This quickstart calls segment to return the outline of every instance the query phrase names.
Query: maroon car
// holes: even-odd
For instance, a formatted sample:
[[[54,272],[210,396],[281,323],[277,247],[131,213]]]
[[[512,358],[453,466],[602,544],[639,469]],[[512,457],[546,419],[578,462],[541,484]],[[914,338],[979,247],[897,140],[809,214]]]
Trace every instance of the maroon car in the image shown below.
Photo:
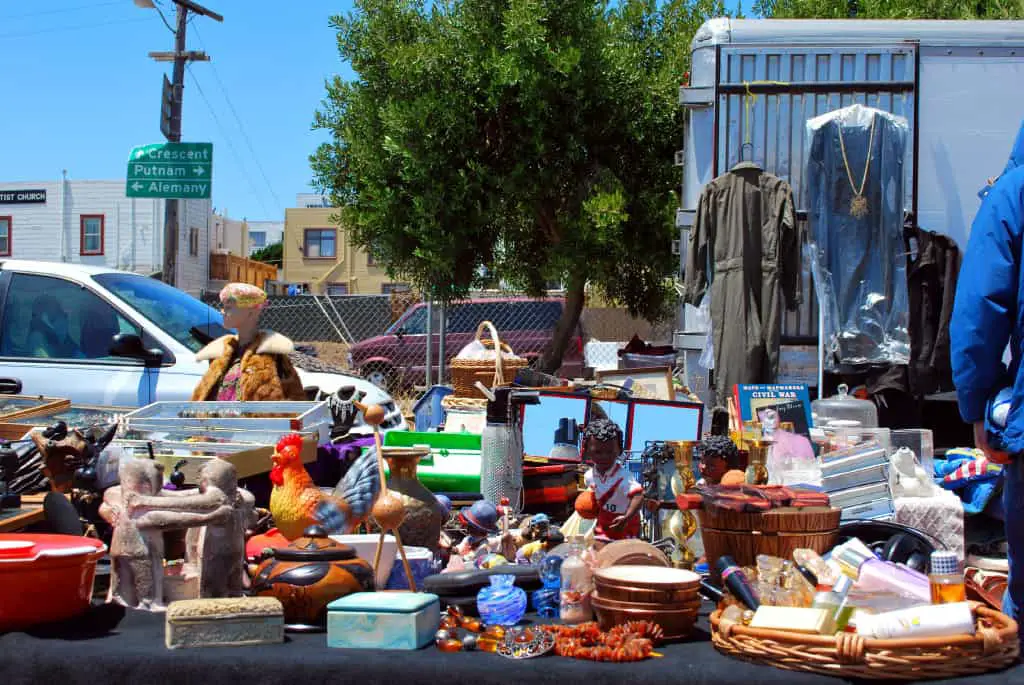
[[[517,355],[533,361],[538,359],[550,344],[555,327],[562,313],[563,301],[559,299],[504,298],[500,299],[476,299],[449,305],[447,309],[448,324],[445,339],[445,354],[448,363],[473,339],[481,321],[491,321],[496,327],[503,342],[511,346]],[[421,385],[425,382],[427,306],[424,302],[410,308],[382,335],[364,340],[352,346],[349,352],[349,367],[385,390],[404,385]],[[584,365],[582,328],[578,325],[565,354],[558,375],[571,378],[581,376]],[[434,306],[432,378],[437,379],[440,336],[439,331],[439,308]]]

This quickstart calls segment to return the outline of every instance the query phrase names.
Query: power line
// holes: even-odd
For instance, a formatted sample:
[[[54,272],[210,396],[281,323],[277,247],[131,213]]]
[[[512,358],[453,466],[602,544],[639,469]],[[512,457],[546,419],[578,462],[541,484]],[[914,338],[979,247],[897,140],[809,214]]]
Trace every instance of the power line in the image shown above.
[[[64,8],[58,8],[9,16],[5,17],[0,17],[0,20],[16,20],[40,16],[67,13],[89,9],[90,10],[107,6],[120,5],[124,5],[124,0],[113,0],[105,2]]]
[[[175,29],[170,23],[164,14],[159,4],[154,3],[154,9],[156,9],[160,18],[164,24],[171,33],[176,33]],[[189,23],[194,16],[194,14],[188,19]]]
[[[192,78],[193,83],[207,107],[214,122],[224,139],[227,146],[240,170],[245,177],[250,189],[256,196],[262,208],[266,215],[270,215],[264,202],[261,194],[257,191],[253,182],[230,139],[225,129],[202,88],[195,74],[191,69],[191,65],[186,65],[187,72]]]
[[[234,118],[238,125],[238,129],[241,134],[264,181],[280,213],[284,214],[283,206],[278,197],[272,183],[271,183],[246,131],[244,124],[230,98],[226,87],[221,79],[214,63],[209,62],[215,79]],[[197,27],[192,27],[201,47],[205,50],[206,46]]]
[[[98,28],[111,25],[134,23],[149,21],[149,19],[144,17],[134,18],[108,21],[97,23],[44,29],[30,32],[0,34],[0,39],[7,39],[27,37],[43,34],[70,31],[84,30]]]

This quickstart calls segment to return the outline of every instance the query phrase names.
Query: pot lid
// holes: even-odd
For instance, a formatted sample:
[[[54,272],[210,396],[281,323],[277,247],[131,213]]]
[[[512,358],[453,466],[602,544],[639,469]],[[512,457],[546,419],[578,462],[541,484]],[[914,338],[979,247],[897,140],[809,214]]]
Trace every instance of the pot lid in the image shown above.
[[[100,556],[106,551],[106,547],[100,540],[79,536],[44,534],[0,534],[0,563],[30,563],[42,557],[68,557],[88,555]]]
[[[271,550],[273,558],[283,561],[336,561],[354,559],[358,556],[352,547],[338,542],[330,538],[325,529],[320,526],[314,525],[306,529],[303,536],[294,540],[288,547]]]

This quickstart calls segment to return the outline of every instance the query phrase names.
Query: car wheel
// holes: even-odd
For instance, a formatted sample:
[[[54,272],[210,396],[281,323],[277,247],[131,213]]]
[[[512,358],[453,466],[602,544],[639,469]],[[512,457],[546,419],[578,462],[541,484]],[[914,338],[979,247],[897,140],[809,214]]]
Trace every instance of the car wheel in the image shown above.
[[[366,365],[361,373],[365,379],[383,390],[390,391],[394,378],[394,373],[390,366],[380,363],[374,363]]]

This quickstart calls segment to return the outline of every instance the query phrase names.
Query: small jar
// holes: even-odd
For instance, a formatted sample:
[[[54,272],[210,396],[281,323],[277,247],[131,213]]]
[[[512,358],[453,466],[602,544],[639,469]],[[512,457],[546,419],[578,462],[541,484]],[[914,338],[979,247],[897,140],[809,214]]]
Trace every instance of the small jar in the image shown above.
[[[931,599],[931,604],[946,604],[966,601],[966,591],[964,575],[956,552],[941,550],[932,553],[930,560],[931,570],[929,576]]]

